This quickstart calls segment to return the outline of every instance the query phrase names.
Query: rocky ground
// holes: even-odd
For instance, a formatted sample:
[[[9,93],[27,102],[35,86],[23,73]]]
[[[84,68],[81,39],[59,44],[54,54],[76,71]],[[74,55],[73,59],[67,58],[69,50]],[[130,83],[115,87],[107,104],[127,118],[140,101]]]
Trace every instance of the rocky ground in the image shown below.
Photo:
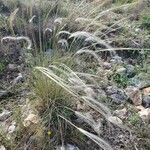
[[[78,127],[83,127],[92,133],[101,137],[109,143],[116,150],[146,150],[150,149],[150,64],[150,58],[149,51],[139,51],[135,50],[126,52],[120,51],[113,56],[108,55],[108,53],[101,53],[100,55],[101,64],[95,67],[95,63],[88,62],[84,67],[84,63],[81,69],[77,68],[81,65],[78,61],[77,65],[73,68],[81,71],[94,72],[94,75],[100,77],[94,81],[93,94],[89,88],[87,92],[92,97],[96,97],[97,101],[101,101],[109,107],[113,115],[108,122],[103,116],[79,100],[78,99],[71,109],[74,109],[74,113],[71,114],[71,121],[75,123]],[[1,43],[0,50],[0,150],[24,150],[22,149],[30,150],[32,149],[39,150],[47,148],[40,144],[44,137],[45,143],[54,143],[54,141],[59,141],[59,142],[55,144],[55,148],[50,148],[52,149],[63,150],[61,149],[70,150],[80,150],[84,149],[89,150],[96,150],[100,149],[93,141],[86,137],[84,137],[73,130],[67,128],[66,139],[63,141],[62,137],[58,140],[57,140],[58,132],[54,125],[48,126],[48,118],[45,122],[44,114],[50,109],[48,103],[46,103],[47,108],[46,112],[42,105],[41,98],[44,102],[44,96],[38,96],[47,93],[45,91],[41,94],[40,91],[36,92],[32,87],[36,81],[33,74],[32,74],[34,62],[27,61],[35,58],[35,54],[32,52],[24,52],[24,49],[20,43],[10,41],[8,47],[8,43]],[[141,33],[146,37],[150,34],[143,29],[144,28],[138,26],[134,28],[134,33],[126,33],[126,38],[121,39],[127,29],[108,32],[109,30],[104,27],[103,32],[108,34],[109,40],[105,37],[101,37],[106,39],[111,46],[120,47],[125,44],[134,49],[144,47],[149,44],[147,38],[146,39],[143,44]],[[122,15],[115,12],[110,12],[110,14],[101,19],[106,22],[104,24],[107,26],[110,19],[114,20]],[[6,8],[1,13],[6,15],[10,13]],[[2,36],[7,36],[7,32],[1,30]],[[63,50],[61,57],[65,57],[65,53]],[[43,53],[47,56],[49,51]],[[68,47],[71,45],[68,40]],[[86,45],[88,43],[83,43],[84,47]],[[79,136],[83,140],[80,142]],[[58,44],[62,43],[59,39]],[[53,22],[59,22],[58,19]],[[50,127],[53,131],[48,130]],[[117,25],[122,29],[122,26]],[[61,139],[63,144],[61,146]],[[2,26],[1,29],[5,29]],[[37,99],[34,101],[31,99]],[[133,26],[132,24],[130,30]]]

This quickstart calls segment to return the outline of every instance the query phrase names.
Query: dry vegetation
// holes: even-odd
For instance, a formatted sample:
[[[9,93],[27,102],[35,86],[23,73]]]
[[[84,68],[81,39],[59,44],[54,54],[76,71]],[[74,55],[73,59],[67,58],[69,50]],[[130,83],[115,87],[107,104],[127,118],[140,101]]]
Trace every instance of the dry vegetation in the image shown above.
[[[150,149],[150,91],[150,41],[150,0],[38,0],[0,0],[0,36],[1,40],[0,49],[0,150],[87,150],[146,150]]]

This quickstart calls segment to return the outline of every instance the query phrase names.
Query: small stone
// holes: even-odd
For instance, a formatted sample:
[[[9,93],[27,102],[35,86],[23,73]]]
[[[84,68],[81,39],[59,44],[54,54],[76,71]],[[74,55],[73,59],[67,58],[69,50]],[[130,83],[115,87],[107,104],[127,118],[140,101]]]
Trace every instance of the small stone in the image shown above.
[[[127,110],[128,109],[124,108],[120,110],[116,110],[115,109],[114,114],[120,118],[121,119],[125,119],[127,114]]]
[[[25,81],[24,80],[23,76],[20,72],[17,77],[13,80],[13,85],[17,84],[17,83]]]
[[[4,121],[10,117],[11,116],[11,112],[7,110],[5,110],[1,113],[0,114],[0,121]]]
[[[130,86],[126,88],[126,94],[132,101],[135,106],[141,105],[142,103],[142,95],[140,91],[137,87],[131,86]]]
[[[142,99],[142,102],[143,106],[147,108],[150,107],[150,96],[146,95],[144,95]]]
[[[15,64],[8,64],[8,69],[12,71],[16,70],[16,68],[17,68]]]
[[[125,102],[127,99],[126,95],[123,93],[119,93],[117,94],[112,94],[110,97],[114,103],[115,102],[117,104],[125,103]]]
[[[121,119],[115,116],[110,116],[108,119],[110,122],[115,124],[119,125],[123,123]]]
[[[142,111],[140,110],[146,109],[144,107],[140,105],[141,106],[136,106],[137,111]]]
[[[134,77],[129,79],[130,85],[133,86],[140,87],[141,83],[141,81],[138,76],[134,76]]]
[[[10,134],[14,132],[16,128],[16,122],[14,122],[9,126],[8,131],[9,135]]]
[[[117,64],[118,63],[122,63],[122,58],[116,55],[116,56],[113,57],[110,61],[110,63]]]
[[[145,88],[143,90],[143,94],[146,95],[150,96],[150,87]]]
[[[139,32],[137,33],[141,32],[141,29],[140,28],[135,28],[135,32]]]
[[[2,98],[7,97],[10,93],[8,91],[0,90],[0,98]]]
[[[111,69],[112,66],[111,63],[105,62],[103,64],[104,69],[109,69],[107,70]]]
[[[126,72],[128,77],[132,78],[135,74],[135,70],[134,66],[129,64],[129,65],[126,66],[126,71],[128,72]]]
[[[121,67],[117,69],[116,72],[118,74],[122,75],[126,75],[126,70],[127,72],[126,68],[122,67]]]
[[[106,90],[106,92],[108,95],[115,94],[117,93],[118,89],[116,86],[108,86]]]
[[[78,150],[80,149],[76,146],[69,144],[67,144],[66,150]]]
[[[0,147],[0,150],[6,150],[6,149],[2,144]]]
[[[109,86],[108,88],[107,86],[106,92],[112,100],[114,102],[118,104],[124,103],[128,98],[127,97],[125,93],[122,89],[120,89],[115,86]]]
[[[150,109],[148,108],[144,109],[146,108],[142,109],[142,110],[138,112],[139,116],[144,120],[150,119]]]
[[[33,114],[29,114],[25,120],[24,119],[23,125],[26,127],[30,126],[30,124],[37,124],[39,121],[39,119],[37,115]]]
[[[134,77],[129,79],[130,85],[132,86],[139,87],[137,88],[142,89],[144,87],[148,87],[146,86],[150,85],[150,83],[148,79],[142,79],[138,76],[140,75],[138,75],[134,76]]]
[[[76,146],[69,144],[65,145],[67,146],[58,146],[57,145],[56,150],[78,150],[80,149]]]

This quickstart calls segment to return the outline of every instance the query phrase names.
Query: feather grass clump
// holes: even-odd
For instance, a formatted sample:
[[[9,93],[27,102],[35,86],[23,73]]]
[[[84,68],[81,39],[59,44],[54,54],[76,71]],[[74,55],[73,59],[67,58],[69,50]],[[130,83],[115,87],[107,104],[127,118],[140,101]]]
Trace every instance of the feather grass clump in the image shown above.
[[[111,118],[113,118],[113,117],[109,108],[100,102],[95,98],[96,93],[95,92],[92,88],[92,87],[85,83],[87,81],[80,78],[79,73],[77,73],[71,70],[70,68],[63,64],[58,65],[60,66],[50,65],[49,68],[40,67],[36,67],[36,69],[43,73],[45,75],[69,93],[78,100],[81,101],[91,108],[95,111],[99,113],[107,120],[111,122]],[[112,149],[110,145],[106,142],[103,140],[97,135],[92,134],[82,129],[77,127],[72,123],[70,124],[72,125],[78,129],[81,132],[87,136],[105,150]],[[94,130],[98,135],[100,132],[100,122],[97,122],[90,118],[88,117],[87,119],[87,115],[80,112],[74,112],[78,115],[76,116],[79,116],[94,129]],[[89,78],[92,78],[91,74]],[[120,123],[119,126],[121,126]]]

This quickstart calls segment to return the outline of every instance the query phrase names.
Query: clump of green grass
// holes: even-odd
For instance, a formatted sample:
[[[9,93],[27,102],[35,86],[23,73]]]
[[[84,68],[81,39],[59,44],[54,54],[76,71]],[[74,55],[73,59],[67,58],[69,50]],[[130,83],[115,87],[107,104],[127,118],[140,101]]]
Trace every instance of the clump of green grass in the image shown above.
[[[44,133],[44,147],[49,148],[51,148],[57,145],[60,141],[62,136],[59,131],[62,130],[61,132],[65,133],[67,129],[65,127],[64,129],[65,123],[65,122],[59,119],[58,114],[63,115],[64,117],[69,119],[70,118],[73,116],[73,112],[69,109],[73,107],[72,97],[63,89],[54,82],[48,79],[47,77],[40,73],[36,70],[34,70],[32,76],[33,74],[33,78],[31,80],[32,84],[32,88],[35,94],[35,96],[33,100],[31,100],[32,106],[38,110],[39,114],[42,119],[43,124],[45,128],[43,131]],[[52,143],[50,139],[54,138],[56,136],[58,137]],[[66,132],[66,135],[64,135],[63,134],[64,138],[69,135]]]
[[[2,73],[5,68],[6,67],[4,62],[2,61],[0,61],[0,73]]]
[[[113,80],[121,87],[126,87],[128,85],[129,81],[128,77],[124,75],[117,74],[113,76]]]
[[[128,119],[129,123],[133,125],[134,126],[140,123],[141,120],[138,114],[136,113],[132,114]]]
[[[143,27],[145,29],[150,30],[150,14],[148,13],[144,13],[142,16],[141,22],[142,20],[141,27]]]
[[[89,87],[86,83],[86,79],[83,80],[77,73],[73,71],[68,67],[63,64],[58,65],[60,66],[50,65],[49,68],[40,67],[36,67],[36,69],[43,73],[46,76],[58,86],[65,90],[68,93],[76,100],[82,101],[82,102],[86,104],[93,109],[104,116],[107,119],[111,122],[111,119],[110,119],[112,116],[110,110],[105,105],[100,102],[97,101],[95,97],[95,93],[96,94],[91,87]],[[110,145],[100,137],[85,130],[76,126],[63,115],[61,114],[59,114],[60,119],[61,118],[74,127],[86,136],[88,137],[101,147],[107,150],[108,149],[112,149]],[[87,122],[99,135],[99,131],[96,129],[96,125],[94,121],[89,119],[89,118],[83,114],[79,112],[74,112],[77,114],[82,117],[82,119],[88,120],[87,121]],[[89,74],[89,80],[93,81],[92,79],[92,75]],[[91,54],[97,58],[95,59],[98,59],[96,54],[94,55],[94,51],[93,53],[89,53]],[[85,77],[88,75],[83,73],[82,72],[82,76]],[[115,124],[118,125],[120,125],[116,122]],[[92,121],[92,125],[91,123]]]

